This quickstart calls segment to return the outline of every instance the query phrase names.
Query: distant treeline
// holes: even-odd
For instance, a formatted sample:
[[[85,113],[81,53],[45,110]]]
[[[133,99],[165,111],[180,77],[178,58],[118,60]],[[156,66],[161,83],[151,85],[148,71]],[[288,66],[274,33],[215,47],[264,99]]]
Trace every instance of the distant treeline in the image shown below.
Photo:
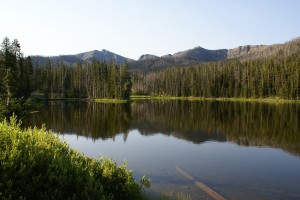
[[[220,62],[214,62],[195,67],[177,68],[172,68],[166,69],[156,72],[144,73],[132,73],[133,88],[135,93],[157,95],[183,97],[187,96],[202,97],[227,97],[250,98],[262,98],[275,97],[287,99],[299,99],[300,95],[300,58],[299,54],[295,54],[278,59],[274,58],[255,60],[243,62],[236,59]]]
[[[133,71],[132,76],[133,88],[133,93],[140,94],[148,94],[158,96],[172,96],[183,97],[190,96],[199,97],[256,98],[272,98],[276,97],[286,99],[299,99],[300,95],[300,39],[298,38],[281,45],[274,45],[263,47],[238,58],[231,59],[223,61],[198,64],[191,64],[179,67],[174,66],[170,67],[163,67],[159,70],[155,70],[145,69],[138,72]]]
[[[50,94],[54,97],[58,94],[61,98],[68,97],[91,98],[109,98],[128,99],[132,90],[136,94],[148,94],[158,96],[170,96],[185,97],[189,96],[200,97],[205,97],[268,98],[299,99],[300,95],[300,42],[296,41],[287,44],[284,51],[280,51],[274,56],[244,61],[237,59],[231,59],[226,61],[214,62],[203,64],[191,64],[190,67],[168,67],[157,70],[149,70],[142,67],[138,70],[134,70],[129,74],[127,64],[117,65],[113,62],[106,63],[106,62],[94,60],[92,62],[78,63],[75,67],[58,61],[57,64],[52,64],[49,59],[42,66],[38,63],[34,63],[33,76],[33,91]]]
[[[159,70],[150,70],[137,67],[130,74],[127,63],[118,66],[112,61],[108,63],[107,62],[94,60],[83,63],[79,61],[75,66],[58,61],[54,64],[48,58],[45,63],[41,64],[36,60],[31,60],[31,57],[24,58],[19,43],[15,39],[11,44],[8,38],[5,38],[2,43],[0,55],[0,80],[1,84],[0,91],[5,99],[8,106],[12,98],[21,98],[25,99],[29,97],[31,92],[43,93],[46,97],[55,98],[104,98],[129,99],[132,90],[134,94],[147,94],[163,96],[172,96],[183,97],[187,96],[204,97],[271,98],[276,97],[286,99],[299,99],[300,93],[300,40],[296,40],[286,44],[283,49],[273,56],[269,57],[268,56],[250,60],[234,59],[224,61],[201,64],[190,63],[190,67],[166,67]],[[169,61],[166,58],[164,62]]]
[[[40,66],[39,63],[35,63],[34,66],[33,78],[34,91],[39,93],[50,94],[50,98],[64,98],[68,97],[77,98],[105,98],[128,99],[130,95],[132,86],[130,74],[128,72],[128,68],[126,63],[122,65],[116,65],[113,61],[108,63],[104,61],[97,61],[94,59],[91,63],[87,62],[83,64],[79,62],[75,67],[70,66],[62,62],[58,62],[54,66],[48,58],[45,64]]]
[[[5,112],[15,111],[15,107],[19,107],[22,109],[23,104],[32,92],[44,93],[48,97],[57,97],[64,98],[68,97],[89,98],[105,98],[128,99],[130,96],[132,84],[130,75],[128,72],[128,67],[126,63],[122,65],[116,65],[113,61],[108,63],[94,60],[91,62],[79,63],[74,67],[59,61],[55,64],[50,63],[52,62],[48,58],[42,66],[36,60],[32,61],[30,57],[24,58],[23,54],[21,51],[21,46],[17,40],[10,42],[9,38],[5,37],[2,43],[0,51],[0,93],[3,100],[0,104],[6,107]]]

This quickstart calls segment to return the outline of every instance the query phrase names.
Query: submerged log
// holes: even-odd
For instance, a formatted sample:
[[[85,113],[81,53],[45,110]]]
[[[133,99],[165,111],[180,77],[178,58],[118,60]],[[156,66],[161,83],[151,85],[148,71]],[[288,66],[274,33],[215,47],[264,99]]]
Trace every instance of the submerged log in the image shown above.
[[[182,175],[189,180],[193,181],[196,186],[205,192],[211,197],[216,200],[226,200],[226,198],[221,195],[208,186],[202,182],[201,182],[189,174],[184,170],[178,166],[176,164],[176,170]]]

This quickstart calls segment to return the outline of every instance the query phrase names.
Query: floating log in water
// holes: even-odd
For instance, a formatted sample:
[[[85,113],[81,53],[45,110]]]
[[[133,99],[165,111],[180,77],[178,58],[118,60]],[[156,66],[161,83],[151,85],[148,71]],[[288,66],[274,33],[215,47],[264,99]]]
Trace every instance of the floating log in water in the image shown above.
[[[189,180],[193,181],[196,186],[201,189],[205,192],[211,197],[216,200],[226,200],[226,198],[219,194],[211,188],[202,182],[199,181],[193,177],[185,171],[178,166],[177,165],[175,166],[178,172],[182,175]]]

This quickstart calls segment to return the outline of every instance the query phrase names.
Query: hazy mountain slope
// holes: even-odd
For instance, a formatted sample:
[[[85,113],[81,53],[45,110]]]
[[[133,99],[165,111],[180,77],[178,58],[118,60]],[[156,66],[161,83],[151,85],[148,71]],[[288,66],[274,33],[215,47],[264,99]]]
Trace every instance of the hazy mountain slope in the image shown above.
[[[184,51],[173,54],[171,57],[175,57],[184,59],[189,60],[199,61],[203,62],[218,61],[236,58],[239,59],[244,60],[265,58],[275,56],[280,56],[280,54],[290,55],[299,52],[300,48],[300,38],[295,39],[283,44],[265,45],[246,45],[231,49],[227,49],[211,50],[205,49],[201,47],[197,47]]]
[[[84,61],[87,60],[91,62],[94,58],[97,60],[101,61],[105,61],[108,62],[112,60],[116,63],[119,64],[121,64],[125,62],[131,61],[133,59],[129,59],[114,53],[104,49],[101,51],[95,50],[78,54],[74,55]]]
[[[210,50],[200,47],[195,47],[195,48],[167,55],[160,57],[154,55],[148,54],[141,55],[137,61],[127,58],[104,49],[101,51],[95,50],[72,55],[63,55],[50,57],[36,56],[32,56],[34,63],[44,64],[48,57],[54,65],[59,61],[67,64],[74,65],[78,62],[85,62],[87,59],[90,63],[94,58],[99,61],[103,60],[108,62],[112,60],[117,64],[121,64],[127,62],[131,71],[143,70],[148,71],[154,71],[170,67],[180,67],[189,66],[206,62],[210,62],[221,61],[229,59],[238,59],[242,61],[272,57],[276,58],[285,55],[289,55],[299,53],[300,55],[300,37],[283,44],[265,45],[246,45],[231,49],[226,49]]]
[[[70,65],[74,64],[78,62],[83,62],[82,60],[74,55],[62,55],[58,56],[53,56],[49,57],[39,56],[31,56],[32,61],[34,65],[38,65],[41,66],[45,65],[47,59],[51,59],[50,60],[52,64],[52,65],[56,65],[57,63],[61,61],[66,64],[70,64]]]
[[[173,57],[189,60],[199,61],[203,62],[218,61],[227,59],[227,54],[228,50],[227,49],[213,50],[208,50],[201,47],[195,47],[195,48],[188,50],[180,52],[173,54]]]
[[[158,56],[149,54],[144,54],[140,56],[138,60],[138,61],[143,60],[147,60],[156,59],[160,58]]]
[[[283,44],[265,45],[246,45],[231,49],[227,49],[211,50],[205,49],[201,47],[195,47],[195,48],[179,52],[172,55],[170,54],[160,57],[156,57],[155,59],[151,57],[144,57],[135,62],[129,63],[129,68],[133,71],[139,70],[150,71],[156,71],[160,69],[171,67],[179,67],[190,66],[194,64],[200,64],[206,62],[222,61],[230,59],[238,59],[242,61],[252,60],[256,59],[269,58],[269,57],[278,58],[282,56],[286,56],[294,54],[300,54],[300,37],[290,41]]]
[[[151,71],[157,71],[165,68],[172,67],[179,67],[190,66],[201,62],[199,62],[192,60],[187,60],[182,58],[170,57],[157,57],[159,58],[147,59],[142,59],[137,61],[129,62],[128,65],[130,71],[141,71],[141,70],[146,72]]]
[[[238,47],[233,49],[229,49],[227,55],[227,59],[237,58],[241,60],[250,60],[263,58],[272,57],[276,57],[284,55],[290,55],[295,54],[300,52],[300,38],[299,38],[292,40],[283,44],[265,45],[247,45]]]
[[[46,59],[50,59],[51,63],[54,65],[59,61],[61,61],[66,64],[74,65],[78,62],[84,63],[86,60],[90,62],[95,58],[96,60],[109,62],[112,60],[117,64],[121,64],[125,62],[129,62],[133,60],[103,49],[102,51],[95,50],[87,52],[85,52],[73,55],[63,55],[47,57],[43,56],[31,56],[32,60],[33,60],[34,64],[37,63],[40,65],[44,65],[46,61]]]

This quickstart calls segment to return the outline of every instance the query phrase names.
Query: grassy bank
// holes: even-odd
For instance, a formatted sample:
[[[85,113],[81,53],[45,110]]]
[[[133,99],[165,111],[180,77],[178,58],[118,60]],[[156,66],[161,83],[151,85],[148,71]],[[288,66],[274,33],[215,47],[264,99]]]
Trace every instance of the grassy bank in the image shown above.
[[[141,95],[131,95],[129,100],[116,99],[102,98],[96,99],[76,98],[53,98],[47,99],[47,100],[52,101],[60,100],[63,101],[79,101],[90,102],[111,103],[126,103],[131,101],[140,100],[150,99],[173,100],[182,100],[201,101],[205,101],[203,100],[210,101],[224,101],[245,102],[253,102],[274,103],[300,103],[300,100],[295,100],[283,99],[274,97],[264,98],[239,98],[211,97],[207,98],[203,97],[191,97],[193,96],[185,97],[165,96],[161,96]],[[33,97],[37,97],[39,96],[33,95]],[[40,98],[41,100],[45,100],[45,99]]]
[[[115,99],[109,99],[104,98],[100,99],[87,99],[86,101],[96,102],[105,103],[126,103],[130,101],[130,100]]]
[[[131,101],[129,100],[116,99],[106,98],[96,98],[92,99],[84,98],[48,98],[50,97],[46,98],[44,97],[46,96],[40,93],[35,93],[31,95],[31,98],[33,102],[44,101],[66,101],[70,102],[74,101],[91,102],[111,103],[125,103]]]
[[[142,199],[142,186],[134,180],[132,172],[126,169],[126,165],[117,166],[111,159],[100,159],[98,160],[87,157],[81,153],[72,149],[51,132],[47,131],[43,128],[42,129],[32,128],[21,130],[20,125],[16,123],[16,119],[12,117],[9,124],[6,121],[0,122],[0,199]],[[147,185],[147,180],[143,177],[141,182]]]
[[[125,103],[131,101],[129,100],[115,99],[103,98],[95,99],[79,98],[53,98],[51,99],[51,98],[46,100],[51,101],[66,101],[70,102],[75,101],[88,102],[92,102],[109,103]]]
[[[276,98],[275,97],[273,98],[224,98],[220,97],[216,98],[210,97],[211,98],[199,97],[183,97],[165,96],[147,96],[143,95],[139,96],[140,95],[135,95],[130,98],[133,100],[145,99],[149,99],[174,100],[178,100],[205,101],[203,100],[210,101],[225,101],[244,102],[255,102],[274,103],[300,103],[300,100],[292,100]]]
[[[132,100],[149,99],[154,98],[152,96],[148,95],[131,95],[130,98]]]

